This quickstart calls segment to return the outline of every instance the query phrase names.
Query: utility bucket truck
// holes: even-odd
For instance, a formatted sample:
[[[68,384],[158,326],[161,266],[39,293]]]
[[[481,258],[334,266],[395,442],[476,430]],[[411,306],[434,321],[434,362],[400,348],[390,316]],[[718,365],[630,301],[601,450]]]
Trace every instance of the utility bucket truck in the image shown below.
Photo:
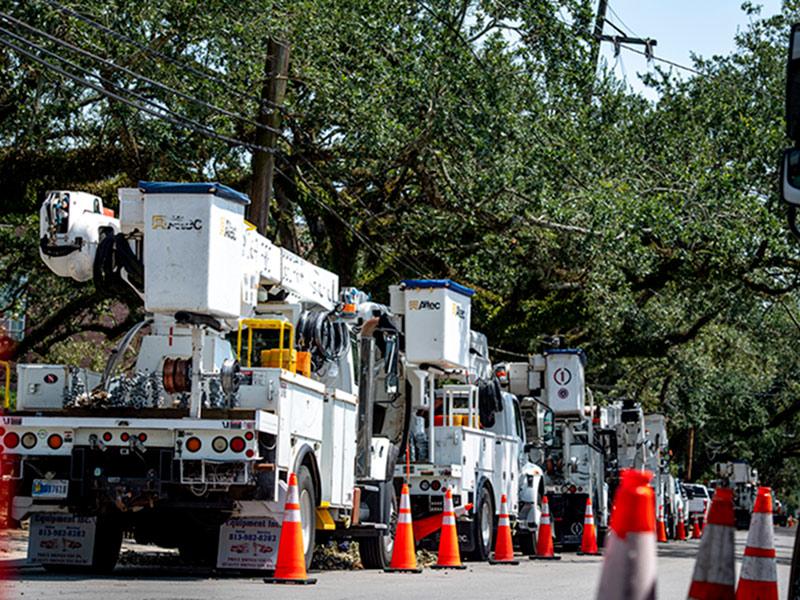
[[[409,481],[413,518],[419,523],[442,512],[445,489],[450,488],[459,519],[457,524],[462,550],[473,559],[485,560],[492,550],[501,496],[507,495],[511,520],[526,523],[535,519],[542,471],[527,460],[524,452],[525,436],[516,397],[502,392],[493,375],[486,337],[470,329],[470,318],[472,290],[448,280],[408,280],[390,288],[391,312],[383,320],[383,330],[395,330],[403,342],[399,348],[390,345],[388,352],[380,351],[376,360],[386,361],[387,354],[397,365],[386,370],[394,378],[394,385],[375,385],[375,433],[396,441],[408,430],[395,471],[396,479]],[[516,528],[524,549],[532,550],[530,528],[526,525]],[[421,539],[422,546],[435,548],[435,535]]]
[[[734,511],[736,527],[742,530],[749,528],[753,506],[756,498],[759,483],[758,478],[758,471],[744,461],[733,461],[716,463],[714,469],[717,479],[717,484],[732,488],[734,493]]]
[[[65,191],[49,193],[41,209],[41,256],[56,274],[83,282],[91,278],[99,289],[122,289],[143,301],[146,318],[127,333],[113,352],[103,373],[59,365],[19,365],[17,411],[1,416],[0,437],[2,476],[14,481],[13,519],[31,518],[29,559],[47,567],[110,570],[117,560],[123,532],[132,533],[138,541],[178,548],[187,560],[236,569],[272,569],[276,556],[288,473],[298,474],[305,558],[309,564],[316,541],[329,538],[359,538],[364,565],[382,568],[390,557],[395,499],[394,464],[399,448],[388,437],[372,434],[373,400],[357,385],[352,343],[375,343],[363,326],[375,319],[372,305],[358,306],[349,303],[358,293],[339,289],[338,277],[273,244],[243,220],[248,197],[215,183],[182,184],[142,182],[137,189],[119,189],[120,219],[114,219],[95,196]],[[134,355],[135,367],[123,373],[118,367]],[[372,373],[387,378],[380,364]]]
[[[591,393],[586,387],[584,379],[585,354],[581,350],[553,349],[542,354],[531,356],[528,362],[504,363],[496,367],[496,371],[504,375],[501,379],[507,389],[520,399],[527,436],[533,442],[525,448],[531,460],[544,464],[544,491],[547,495],[553,520],[556,543],[567,548],[579,546],[581,542],[586,501],[591,496],[600,543],[609,523],[608,487],[605,481],[606,463],[613,430],[603,429],[599,420],[594,419],[596,413]]]

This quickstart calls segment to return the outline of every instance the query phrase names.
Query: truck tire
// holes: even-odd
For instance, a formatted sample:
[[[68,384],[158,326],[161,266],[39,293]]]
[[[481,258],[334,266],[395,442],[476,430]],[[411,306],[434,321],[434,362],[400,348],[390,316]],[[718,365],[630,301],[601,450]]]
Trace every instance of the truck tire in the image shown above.
[[[473,549],[469,554],[470,559],[478,561],[484,561],[488,560],[493,546],[495,527],[495,512],[492,494],[488,486],[484,484],[476,495],[475,510],[472,526],[472,533]]]
[[[316,540],[316,508],[318,504],[315,492],[315,485],[310,471],[308,467],[304,465],[299,468],[297,472],[298,488],[301,518],[303,533],[304,551],[306,560],[306,569],[310,568],[315,548]]]
[[[178,544],[178,549],[181,560],[188,565],[200,567],[212,568],[216,566],[218,546],[219,531],[206,529],[201,528],[193,532],[184,534]]]
[[[533,531],[525,530],[519,530],[517,536],[518,546],[523,555],[527,556],[531,556],[535,555],[536,541],[535,533]]]
[[[364,569],[383,569],[389,566],[391,558],[398,517],[398,508],[396,492],[394,486],[390,484],[386,496],[387,506],[385,510],[387,529],[384,535],[378,535],[371,537],[359,539],[359,553]]]

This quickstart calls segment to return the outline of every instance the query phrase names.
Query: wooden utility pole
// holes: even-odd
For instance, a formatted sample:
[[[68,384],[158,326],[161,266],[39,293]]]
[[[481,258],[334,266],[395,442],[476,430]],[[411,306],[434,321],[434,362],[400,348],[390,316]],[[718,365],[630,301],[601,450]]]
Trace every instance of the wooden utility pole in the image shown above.
[[[592,58],[591,63],[593,67],[593,80],[598,68],[601,40],[603,33],[608,4],[608,0],[599,0],[598,8],[594,28],[592,42]]]
[[[687,447],[685,479],[687,481],[692,481],[693,462],[695,435],[695,427],[690,427],[688,434],[688,440]]]
[[[592,77],[591,84],[588,88],[586,100],[591,102],[591,97],[593,93],[593,89],[599,63],[600,53],[600,49],[602,42],[610,42],[614,44],[615,50],[615,55],[619,55],[621,44],[625,44],[640,45],[645,47],[645,54],[648,58],[652,57],[652,48],[657,45],[657,41],[649,38],[640,38],[627,36],[621,28],[606,19],[606,15],[608,7],[608,0],[599,0],[598,8],[595,21],[593,34],[591,42],[591,53]],[[603,33],[606,22],[621,35],[604,35]]]
[[[270,39],[268,45],[268,52],[265,64],[265,77],[261,92],[259,111],[256,121],[266,127],[258,127],[254,144],[269,149],[275,148],[281,121],[280,107],[285,95],[288,75],[289,53],[289,46],[286,42]],[[248,217],[262,235],[267,235],[268,222],[272,193],[275,163],[275,153],[257,149],[253,154],[251,164],[253,176],[250,196],[251,202]]]

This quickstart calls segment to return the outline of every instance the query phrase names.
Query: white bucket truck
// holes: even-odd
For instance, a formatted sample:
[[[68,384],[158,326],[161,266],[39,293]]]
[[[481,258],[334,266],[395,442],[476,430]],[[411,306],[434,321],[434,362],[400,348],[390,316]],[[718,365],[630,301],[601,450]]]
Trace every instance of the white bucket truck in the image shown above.
[[[544,491],[548,497],[556,542],[566,548],[578,547],[581,541],[586,501],[591,496],[600,543],[608,526],[609,509],[608,490],[605,480],[609,429],[602,429],[600,421],[594,418],[596,413],[591,392],[586,388],[584,376],[585,354],[580,350],[554,348],[530,357],[528,362],[503,363],[495,367],[507,389],[520,399],[528,439],[534,441],[527,448],[530,459],[544,466]]]
[[[17,411],[1,417],[2,476],[14,482],[13,518],[31,518],[29,558],[48,567],[110,570],[117,561],[123,532],[132,533],[138,541],[178,548],[187,560],[238,569],[271,569],[274,565],[288,473],[298,474],[306,560],[310,562],[315,540],[331,537],[359,537],[365,566],[382,567],[389,558],[394,492],[394,457],[398,452],[389,439],[375,434],[367,447],[357,441],[357,432],[372,428],[367,400],[356,384],[350,336],[355,308],[344,314],[337,276],[277,246],[253,230],[243,219],[248,197],[216,183],[185,184],[142,182],[137,189],[120,189],[121,219],[110,217],[98,198],[74,192],[50,192],[41,210],[41,251],[44,261],[59,275],[83,281],[92,276],[98,288],[122,287],[143,301],[146,318],[129,332],[114,351],[103,374],[59,366],[19,365]],[[117,366],[138,341],[135,369],[121,374]]]
[[[524,451],[525,435],[517,398],[502,392],[493,375],[486,337],[471,330],[471,298],[474,291],[448,280],[408,280],[391,288],[391,315],[384,319],[384,329],[397,331],[402,340],[394,368],[385,371],[395,373],[396,386],[376,385],[376,432],[395,441],[409,431],[394,472],[398,481],[409,479],[412,510],[415,521],[442,511],[445,488],[451,488],[457,511],[471,503],[472,508],[460,517],[457,525],[463,551],[472,559],[485,560],[492,551],[501,496],[506,494],[512,520],[528,522],[536,517],[537,493],[541,486],[541,470],[529,462]],[[530,529],[526,525],[516,529],[526,550],[532,547]],[[434,547],[435,539],[422,539],[422,546]]]

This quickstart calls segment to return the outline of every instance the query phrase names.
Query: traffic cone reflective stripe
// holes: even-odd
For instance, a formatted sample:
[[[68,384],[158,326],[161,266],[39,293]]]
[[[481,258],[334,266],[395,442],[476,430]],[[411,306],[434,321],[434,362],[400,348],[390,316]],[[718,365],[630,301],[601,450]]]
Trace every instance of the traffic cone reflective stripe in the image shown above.
[[[699,525],[699,518],[696,516],[694,516],[692,522],[692,528],[691,539],[700,539],[702,536],[702,532]]]
[[[656,539],[654,505],[654,491],[649,485],[652,473],[629,469],[622,471],[620,485],[616,493],[604,555],[602,572],[596,598],[600,600],[651,600],[655,598],[656,580]]]
[[[777,575],[777,568],[775,555],[771,490],[766,487],[759,487],[751,518],[740,576],[736,593],[736,600],[777,600],[778,596]]]
[[[272,578],[263,579],[267,583],[315,584],[317,579],[307,577],[299,497],[297,478],[295,473],[290,473],[283,520],[282,524],[275,570]]]
[[[543,499],[541,519],[537,534],[537,539],[536,554],[529,558],[539,560],[560,560],[561,556],[555,555],[553,543],[553,533],[549,507],[549,502],[546,494]]]
[[[414,539],[418,542],[439,530],[442,525],[443,514],[439,513],[420,519],[418,519],[412,523],[414,535]],[[456,518],[460,517],[468,513],[473,507],[473,503],[469,503],[455,508],[455,514]]]
[[[657,526],[657,540],[660,544],[668,541],[667,537],[666,528],[664,520],[664,516],[663,505],[659,506]]]
[[[400,505],[392,555],[389,567],[384,570],[388,572],[398,572],[418,573],[422,572],[417,566],[411,510],[409,488],[407,484],[403,484],[401,492]]]
[[[507,497],[504,493],[501,497],[501,509],[498,521],[497,534],[494,555],[489,564],[518,564],[518,561],[514,559],[514,554],[509,515],[508,512]]]
[[[716,488],[696,559],[693,578],[688,596],[692,600],[733,600],[735,596],[735,528],[733,498],[733,491],[729,488]]]
[[[440,534],[439,547],[437,562],[432,568],[437,569],[451,568],[460,569],[467,568],[461,563],[457,530],[451,490],[448,488],[445,492],[444,509]]]
[[[596,534],[591,498],[587,497],[584,522],[581,545],[578,555],[599,555]]]
[[[684,522],[682,509],[678,509],[678,522],[676,526],[676,540],[681,541],[686,541],[686,531]]]

